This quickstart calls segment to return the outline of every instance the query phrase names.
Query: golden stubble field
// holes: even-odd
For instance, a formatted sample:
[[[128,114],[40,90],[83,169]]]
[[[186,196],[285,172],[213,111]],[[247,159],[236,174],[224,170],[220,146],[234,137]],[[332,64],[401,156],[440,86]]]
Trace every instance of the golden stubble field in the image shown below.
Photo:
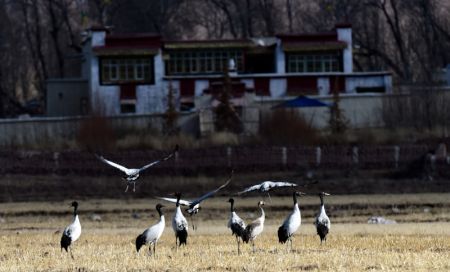
[[[223,198],[215,198],[207,201],[197,221],[198,231],[190,231],[187,246],[176,251],[174,235],[170,224],[173,208],[166,208],[166,228],[157,247],[157,256],[149,256],[147,247],[136,253],[134,243],[136,236],[157,220],[154,209],[155,200],[123,201],[106,200],[80,201],[80,218],[83,229],[81,237],[73,246],[74,259],[60,249],[59,243],[62,230],[71,220],[69,200],[63,203],[1,203],[3,218],[0,228],[0,271],[303,271],[450,271],[450,223],[447,219],[450,212],[443,206],[425,214],[431,218],[438,218],[437,222],[413,222],[422,215],[416,211],[414,216],[405,213],[386,217],[394,218],[401,223],[393,225],[372,225],[347,211],[345,223],[333,223],[327,244],[321,246],[312,223],[312,216],[304,216],[302,225],[295,237],[292,252],[286,252],[286,246],[278,243],[276,232],[285,215],[291,212],[289,198],[278,198],[266,208],[267,218],[264,233],[256,241],[257,252],[253,253],[250,245],[243,245],[240,257],[236,251],[236,242],[225,225],[228,219],[228,206]],[[405,197],[387,196],[385,200],[395,200],[399,203],[409,203],[415,207],[420,202],[429,203],[448,202],[449,194],[426,195],[412,195]],[[244,219],[249,220],[260,215],[257,209],[253,208],[256,197],[237,202],[237,210]],[[342,196],[329,199],[331,203],[383,203],[378,196]],[[92,216],[92,211],[101,211],[101,221],[96,221]],[[223,207],[222,212],[209,214],[208,209]],[[330,216],[330,220],[339,222],[342,218]],[[303,203],[314,203],[315,199],[305,199]],[[139,213],[134,219],[130,213]],[[59,214],[62,210],[68,213]]]

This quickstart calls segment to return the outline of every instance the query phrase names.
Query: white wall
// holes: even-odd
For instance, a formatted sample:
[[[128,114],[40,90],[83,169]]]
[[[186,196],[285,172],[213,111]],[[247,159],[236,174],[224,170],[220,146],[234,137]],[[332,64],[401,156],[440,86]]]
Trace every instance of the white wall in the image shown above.
[[[209,87],[209,81],[207,80],[196,80],[195,83],[195,96],[199,96],[203,95],[203,91]]]
[[[120,114],[120,85],[101,85],[100,82],[99,58],[92,52],[92,47],[105,45],[106,31],[92,31],[90,43],[85,50],[86,58],[86,67],[89,67],[88,74],[90,93],[91,108],[96,110],[108,116]],[[165,102],[166,100],[167,91],[163,82],[163,78],[165,69],[161,48],[158,53],[154,58],[154,69],[155,83],[152,85],[136,85],[136,114],[160,113],[164,112],[167,106]]]
[[[352,47],[352,31],[351,27],[337,27],[336,29],[339,41],[342,41],[347,43],[347,47],[343,50],[343,65],[344,71],[345,73],[349,73],[353,72],[353,68]]]
[[[282,48],[280,39],[277,39],[277,43],[275,51],[276,70],[276,73],[279,74],[285,74],[285,54]]]
[[[120,114],[120,87],[115,85],[113,86],[99,86],[96,92],[98,96],[96,99],[98,100],[97,105],[94,106],[100,110],[102,114],[110,116],[112,115],[116,115]]]
[[[382,87],[386,86],[385,80],[385,76],[383,75],[379,75],[381,76],[361,77],[347,77],[346,80],[346,93],[356,93],[356,88],[359,87]]]
[[[380,127],[384,125],[381,114],[381,111],[384,99],[388,99],[389,95],[379,94],[349,94],[349,95],[340,95],[340,107],[344,115],[348,119],[350,128],[357,128]],[[293,109],[300,112],[304,116],[307,121],[312,123],[317,128],[325,128],[328,126],[329,114],[329,107],[306,107]],[[263,111],[267,113],[272,111],[272,107],[287,100],[285,99],[267,99],[266,99],[255,102],[261,109]],[[332,96],[327,96],[325,97],[316,97],[321,101],[330,104],[334,103]],[[313,95],[312,98],[316,98]]]
[[[286,94],[287,86],[287,80],[283,78],[274,78],[270,80],[270,91],[271,97],[281,97],[285,95]]]
[[[242,79],[241,82],[245,84],[246,88],[250,89],[254,89],[254,80],[252,79]]]
[[[324,96],[322,95],[326,95],[330,93],[330,82],[329,77],[319,77],[317,80],[317,84],[319,92],[319,95]]]
[[[23,145],[36,146],[40,145],[45,146],[56,143],[62,144],[71,141],[75,141],[79,133],[80,125],[90,117],[78,117],[44,117],[24,119],[0,119],[0,146],[7,146],[11,147]],[[164,116],[160,114],[154,114],[150,115],[123,115],[111,117],[104,117],[113,130],[130,130],[134,131],[139,130],[146,131],[150,127],[161,131],[164,123]],[[197,135],[198,131],[198,113],[180,113],[177,123],[182,132],[192,135]]]
[[[155,113],[161,113],[166,110],[166,106],[164,103],[165,94],[164,93],[162,87],[153,85],[136,85],[136,114]]]

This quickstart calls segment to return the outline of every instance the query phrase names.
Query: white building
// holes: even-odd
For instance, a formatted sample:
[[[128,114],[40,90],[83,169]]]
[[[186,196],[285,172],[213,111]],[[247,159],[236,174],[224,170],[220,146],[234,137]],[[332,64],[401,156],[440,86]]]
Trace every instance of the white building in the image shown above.
[[[83,65],[83,76],[87,82],[90,106],[93,110],[108,115],[115,115],[125,113],[160,113],[166,110],[168,87],[170,83],[182,109],[194,110],[200,106],[195,103],[208,93],[212,99],[222,90],[224,68],[233,60],[235,70],[230,73],[235,101],[239,105],[239,99],[247,93],[253,93],[256,97],[278,98],[302,95],[329,96],[333,92],[351,94],[371,92],[392,93],[392,75],[388,72],[353,72],[352,30],[350,25],[337,25],[333,31],[326,33],[305,34],[233,40],[224,40],[168,41],[152,34],[112,34],[103,28],[91,28],[88,33],[88,38],[84,46],[85,61]]]

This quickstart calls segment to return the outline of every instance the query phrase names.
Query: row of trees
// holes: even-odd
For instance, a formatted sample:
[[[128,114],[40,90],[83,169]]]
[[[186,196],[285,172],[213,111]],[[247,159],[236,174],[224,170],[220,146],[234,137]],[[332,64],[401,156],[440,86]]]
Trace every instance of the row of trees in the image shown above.
[[[49,78],[75,76],[79,72],[84,29],[94,25],[111,26],[114,32],[156,32],[169,39],[197,38],[240,38],[273,35],[277,33],[291,33],[325,31],[332,29],[336,22],[349,22],[353,25],[355,66],[359,70],[392,70],[400,83],[431,82],[435,71],[450,62],[450,3],[445,0],[315,0],[311,1],[291,0],[87,0],[0,0],[0,108],[0,117],[13,115],[22,110],[23,102],[33,97],[45,98],[45,80]]]

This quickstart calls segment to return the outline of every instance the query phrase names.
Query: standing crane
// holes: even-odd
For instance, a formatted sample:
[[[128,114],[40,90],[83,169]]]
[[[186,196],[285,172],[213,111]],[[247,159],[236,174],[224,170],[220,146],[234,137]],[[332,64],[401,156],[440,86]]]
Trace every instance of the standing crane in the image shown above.
[[[294,202],[293,210],[287,217],[279,228],[278,230],[278,234],[279,242],[283,244],[283,243],[287,243],[288,248],[289,250],[289,242],[290,244],[290,250],[292,250],[292,238],[293,234],[297,231],[301,224],[301,213],[298,204],[297,197],[299,197],[307,194],[300,192],[294,192],[293,195],[293,204]]]
[[[61,245],[61,252],[63,248],[68,252],[68,250],[72,243],[74,242],[80,237],[81,233],[81,226],[77,212],[78,206],[78,202],[74,201],[71,204],[72,207],[74,207],[73,216],[73,222],[68,226],[64,229],[61,239],[60,243]],[[70,248],[70,252],[72,259],[74,258],[72,252]]]
[[[175,233],[176,241],[176,249],[183,244],[186,245],[187,241],[188,231],[188,223],[182,212],[180,208],[180,203],[181,193],[175,193],[175,195],[177,199],[176,206],[176,210],[172,220],[172,227]],[[179,245],[178,243],[179,240]]]
[[[261,216],[249,224],[245,229],[244,233],[242,237],[243,242],[248,243],[250,240],[252,243],[253,252],[255,252],[255,246],[254,241],[263,231],[264,227],[265,215],[264,211],[262,207],[265,203],[263,201],[259,201],[258,204],[259,209],[260,208],[261,212]]]
[[[240,253],[240,240],[241,240],[244,233],[246,227],[245,223],[236,213],[234,209],[234,200],[235,199],[231,198],[227,201],[231,203],[230,217],[228,223],[228,228],[230,228],[232,232],[232,233],[236,238],[238,249],[238,256]]]
[[[163,232],[165,227],[165,218],[163,213],[161,209],[164,206],[158,203],[156,206],[156,209],[159,214],[160,218],[160,220],[154,225],[145,230],[145,231],[136,238],[136,250],[138,253],[140,249],[143,245],[150,244],[149,249],[150,255],[151,253],[151,246],[153,243],[153,255],[156,256],[156,244]]]
[[[213,196],[219,191],[225,187],[229,184],[233,176],[233,170],[232,170],[230,175],[226,182],[217,188],[213,190],[206,193],[198,198],[194,200],[186,200],[174,198],[162,197],[156,197],[158,198],[167,201],[175,203],[179,203],[180,205],[187,206],[186,212],[190,215],[192,226],[193,231],[197,228],[194,224],[194,220],[193,216],[197,214],[201,208],[200,203],[209,198]]]
[[[329,232],[331,223],[325,211],[324,203],[323,198],[325,196],[329,196],[330,194],[323,192],[322,192],[318,194],[320,198],[321,204],[320,212],[319,213],[316,218],[315,222],[317,233],[319,236],[321,240],[321,245],[324,240],[326,243],[326,237]]]

